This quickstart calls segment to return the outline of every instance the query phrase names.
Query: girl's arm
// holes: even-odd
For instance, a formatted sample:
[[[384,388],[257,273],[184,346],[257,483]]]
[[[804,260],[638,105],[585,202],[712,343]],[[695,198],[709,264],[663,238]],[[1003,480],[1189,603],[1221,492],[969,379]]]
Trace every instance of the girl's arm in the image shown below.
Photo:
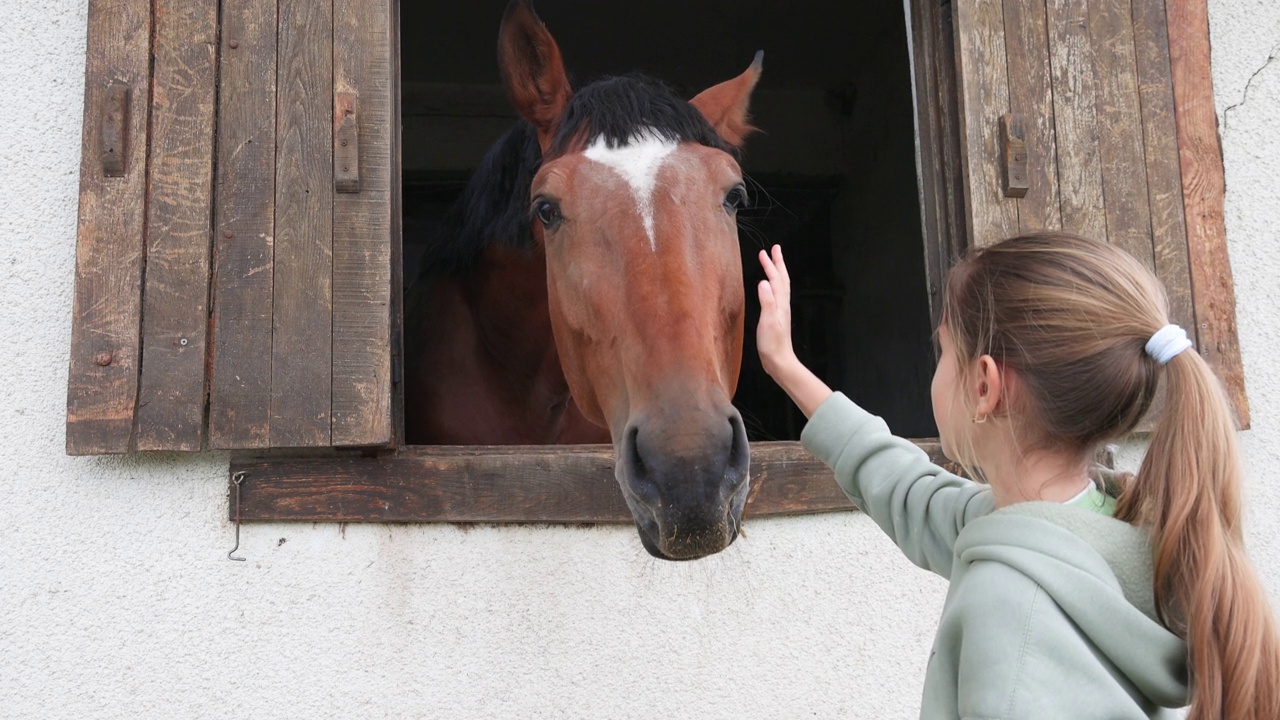
[[[801,437],[806,448],[833,469],[837,482],[854,503],[875,520],[915,564],[949,577],[955,539],[968,520],[991,511],[995,505],[988,488],[962,479],[929,462],[927,455],[912,443],[892,435],[880,419],[865,412],[841,394],[835,393],[797,359],[791,342],[790,283],[780,247],[774,246],[771,254],[761,250],[759,258],[767,277],[758,287],[762,311],[757,333],[757,344],[764,368],[810,420]]]
[[[965,480],[932,463],[925,452],[913,443],[892,434],[882,420],[859,407],[841,393],[834,393],[817,408],[800,437],[806,449],[833,470],[836,481],[847,496],[895,542],[911,562],[945,577],[950,578],[956,539],[968,522],[994,510],[994,498],[989,487]]]

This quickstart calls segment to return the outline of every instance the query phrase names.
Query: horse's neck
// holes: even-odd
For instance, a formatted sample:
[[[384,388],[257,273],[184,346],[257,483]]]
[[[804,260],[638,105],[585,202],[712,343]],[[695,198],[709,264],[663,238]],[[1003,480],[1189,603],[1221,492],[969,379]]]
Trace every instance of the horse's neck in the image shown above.
[[[545,258],[540,250],[523,250],[496,245],[487,251],[477,267],[461,286],[482,361],[495,372],[494,379],[505,384],[509,393],[518,397],[535,385],[567,397],[568,391],[555,347],[548,309]]]
[[[426,286],[426,297],[420,302],[413,331],[415,350],[409,359],[409,432],[414,442],[477,444],[572,442],[606,442],[608,433],[584,420],[572,402],[555,347],[548,313],[544,258],[540,253],[497,248],[488,252],[466,277],[435,276]]]

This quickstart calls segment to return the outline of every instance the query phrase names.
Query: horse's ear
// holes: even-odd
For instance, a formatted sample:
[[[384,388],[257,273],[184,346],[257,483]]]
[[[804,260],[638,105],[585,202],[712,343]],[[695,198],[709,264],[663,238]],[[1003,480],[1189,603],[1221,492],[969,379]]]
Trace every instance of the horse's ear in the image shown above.
[[[748,123],[748,109],[750,96],[762,72],[763,51],[758,51],[750,67],[739,76],[704,90],[690,101],[725,141],[735,147],[740,147],[747,136],[756,129]]]
[[[512,0],[505,11],[498,38],[498,58],[501,75],[511,102],[518,113],[535,127],[542,149],[546,151],[557,128],[560,117],[572,93],[557,44],[534,11],[529,0]]]

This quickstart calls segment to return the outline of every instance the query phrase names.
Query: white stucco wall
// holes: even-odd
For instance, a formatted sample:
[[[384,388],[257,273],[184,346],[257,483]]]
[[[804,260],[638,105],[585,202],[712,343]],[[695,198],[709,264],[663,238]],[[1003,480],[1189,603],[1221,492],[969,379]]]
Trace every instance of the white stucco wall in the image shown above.
[[[865,517],[853,514],[748,522],[748,537],[708,562],[676,565],[652,561],[628,528],[457,528],[449,526],[250,525],[243,532],[244,564],[226,561],[233,530],[226,520],[226,455],[68,459],[62,450],[74,251],[86,9],[84,0],[0,3],[0,277],[0,343],[7,348],[0,393],[0,717],[102,717],[682,717],[913,717],[944,583],[906,563]],[[1249,469],[1249,545],[1273,597],[1280,602],[1280,484],[1270,481],[1280,463],[1280,222],[1280,61],[1280,6],[1270,0],[1212,0],[1214,77],[1219,114],[1226,113],[1227,222],[1253,428],[1241,434]]]

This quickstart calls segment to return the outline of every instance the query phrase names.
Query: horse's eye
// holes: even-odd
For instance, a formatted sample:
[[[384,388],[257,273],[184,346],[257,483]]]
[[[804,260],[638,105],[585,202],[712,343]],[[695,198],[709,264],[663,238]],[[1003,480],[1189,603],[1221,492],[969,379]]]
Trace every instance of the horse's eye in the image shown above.
[[[728,211],[732,212],[749,207],[749,200],[744,186],[736,186],[728,192],[723,202],[724,206]]]
[[[560,210],[557,204],[551,201],[539,197],[534,204],[534,214],[544,227],[550,227],[560,221],[562,217]]]

